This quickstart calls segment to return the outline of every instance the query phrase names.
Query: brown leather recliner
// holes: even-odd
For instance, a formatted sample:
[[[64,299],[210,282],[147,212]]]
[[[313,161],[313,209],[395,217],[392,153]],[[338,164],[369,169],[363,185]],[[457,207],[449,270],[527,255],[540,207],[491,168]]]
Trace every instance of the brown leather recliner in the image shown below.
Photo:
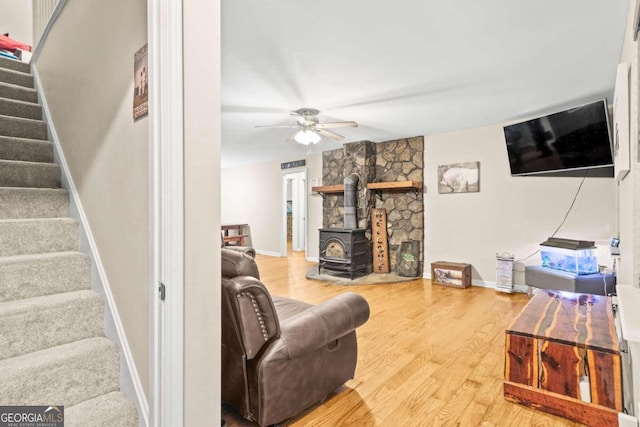
[[[346,292],[317,305],[282,297],[271,296],[264,284],[260,282],[258,269],[254,259],[241,253],[222,248],[222,399],[235,408],[242,416],[263,426],[277,423],[294,416],[322,400],[354,376],[357,358],[357,342],[355,330],[369,319],[369,304],[358,293]]]

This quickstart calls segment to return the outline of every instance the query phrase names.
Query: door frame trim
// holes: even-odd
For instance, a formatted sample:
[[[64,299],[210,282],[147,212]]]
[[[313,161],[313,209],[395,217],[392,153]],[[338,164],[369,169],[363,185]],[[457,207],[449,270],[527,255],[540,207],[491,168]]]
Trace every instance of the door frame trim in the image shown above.
[[[174,426],[179,427],[184,425],[184,193],[183,153],[184,149],[183,96],[183,0],[147,0],[148,17],[149,101],[149,167],[150,271],[150,383],[150,425],[154,427]],[[160,301],[158,287],[161,281],[166,287],[166,300]]]

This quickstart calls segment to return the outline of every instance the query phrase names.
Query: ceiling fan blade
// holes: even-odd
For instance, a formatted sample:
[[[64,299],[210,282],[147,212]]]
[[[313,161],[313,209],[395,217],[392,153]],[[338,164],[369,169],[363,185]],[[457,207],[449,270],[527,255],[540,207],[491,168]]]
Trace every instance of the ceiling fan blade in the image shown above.
[[[346,127],[358,127],[358,124],[354,121],[344,121],[342,122],[337,122],[321,123],[316,125],[316,128],[321,129],[333,128]]]
[[[338,134],[333,132],[322,129],[316,129],[316,132],[321,135],[326,136],[338,141],[344,139],[344,136]]]
[[[253,127],[260,128],[297,128],[300,126],[296,125],[256,125]]]

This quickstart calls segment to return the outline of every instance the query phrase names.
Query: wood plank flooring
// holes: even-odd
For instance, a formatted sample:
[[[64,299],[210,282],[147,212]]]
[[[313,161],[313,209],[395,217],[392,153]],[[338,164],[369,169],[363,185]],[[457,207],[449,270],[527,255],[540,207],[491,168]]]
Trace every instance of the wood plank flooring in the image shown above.
[[[474,287],[459,289],[435,285],[422,279],[404,283],[386,285],[342,286],[304,279],[306,270],[314,264],[305,261],[303,253],[292,253],[286,258],[256,256],[262,280],[273,294],[319,303],[343,292],[354,291],[365,297],[370,304],[371,314],[369,321],[358,330],[359,354],[355,377],[326,401],[281,426],[403,426],[575,426],[579,424],[505,401],[503,397],[505,329],[529,299],[525,294],[501,294],[492,289]],[[254,425],[242,419],[225,407],[223,415],[230,427]]]

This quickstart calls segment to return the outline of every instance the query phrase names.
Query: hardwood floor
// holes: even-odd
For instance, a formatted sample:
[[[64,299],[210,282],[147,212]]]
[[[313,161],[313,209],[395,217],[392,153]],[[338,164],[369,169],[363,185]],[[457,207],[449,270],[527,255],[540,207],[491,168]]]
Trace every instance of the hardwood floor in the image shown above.
[[[358,330],[359,354],[355,377],[326,401],[294,419],[286,421],[282,426],[458,426],[575,426],[580,425],[561,418],[505,401],[503,396],[505,328],[529,300],[526,294],[501,294],[492,289],[474,287],[459,289],[433,285],[426,279],[397,284],[348,287],[304,279],[305,271],[314,264],[304,261],[304,253],[291,253],[287,259],[257,255],[262,280],[273,294],[299,299],[316,304],[342,292],[352,291],[362,294],[370,304],[371,314],[369,321]],[[252,426],[226,409],[224,414],[229,426]]]

